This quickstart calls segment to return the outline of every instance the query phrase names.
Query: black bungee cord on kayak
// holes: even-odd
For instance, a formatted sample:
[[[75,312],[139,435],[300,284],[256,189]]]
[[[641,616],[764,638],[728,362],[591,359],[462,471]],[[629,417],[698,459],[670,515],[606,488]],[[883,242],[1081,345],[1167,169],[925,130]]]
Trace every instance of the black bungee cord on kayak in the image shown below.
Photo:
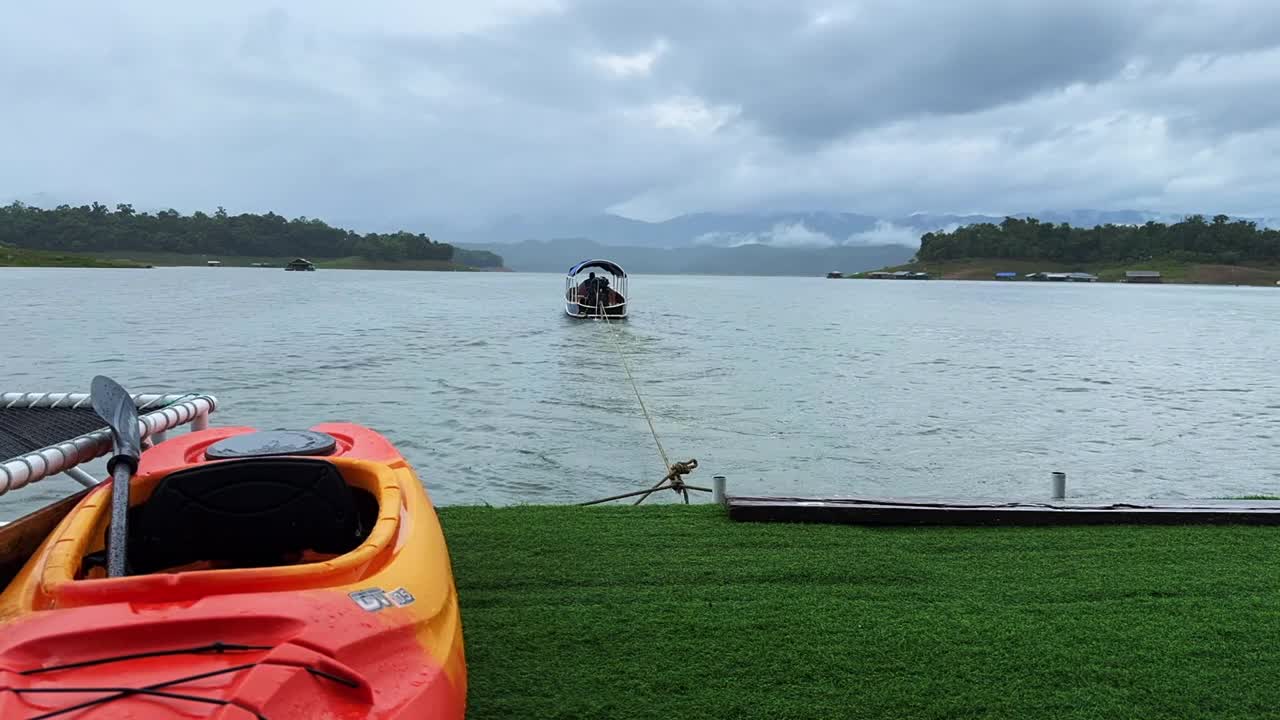
[[[214,653],[219,654],[230,652],[271,651],[272,646],[249,645],[233,643],[215,642],[209,644],[185,648],[143,652],[104,657],[96,659],[38,668],[20,672],[20,675],[26,676],[71,669],[77,669],[91,666],[131,660],[174,655]]]
[[[684,482],[683,476],[688,474],[698,467],[698,461],[692,458],[683,462],[671,462],[657,435],[655,427],[645,405],[626,358],[617,339],[615,330],[602,304],[598,299],[597,304],[598,312],[610,330],[610,335],[614,345],[650,430],[666,470],[666,475],[649,489],[630,492],[596,500],[579,503],[579,505],[591,505],[631,497],[640,496],[632,505],[638,505],[655,492],[668,488],[683,496],[684,503],[689,504],[688,491],[712,492],[707,488],[689,485]]]
[[[0,692],[7,691],[17,694],[111,693],[109,695],[26,718],[25,720],[47,720],[90,707],[137,695],[142,695],[224,706],[231,705],[252,714],[258,720],[271,719],[233,700],[165,691],[170,687],[208,678],[252,669],[264,663],[251,662],[239,665],[182,677],[141,687],[109,686],[40,688],[0,688]],[[22,671],[17,674],[25,676],[131,660],[185,654],[269,651],[273,647],[219,642],[185,648],[118,655]],[[359,688],[359,682],[307,665],[294,665],[290,666],[350,688]]]

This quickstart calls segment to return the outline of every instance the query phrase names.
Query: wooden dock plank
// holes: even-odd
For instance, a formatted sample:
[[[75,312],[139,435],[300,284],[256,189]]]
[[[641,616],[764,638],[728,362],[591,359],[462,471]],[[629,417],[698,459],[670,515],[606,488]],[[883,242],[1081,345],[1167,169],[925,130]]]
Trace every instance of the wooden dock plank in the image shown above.
[[[821,498],[730,496],[725,499],[729,517],[738,521],[822,522],[867,525],[1021,525],[1032,526],[1122,524],[1280,524],[1280,501],[1201,500],[1161,502],[1140,500],[1097,503],[914,498]]]

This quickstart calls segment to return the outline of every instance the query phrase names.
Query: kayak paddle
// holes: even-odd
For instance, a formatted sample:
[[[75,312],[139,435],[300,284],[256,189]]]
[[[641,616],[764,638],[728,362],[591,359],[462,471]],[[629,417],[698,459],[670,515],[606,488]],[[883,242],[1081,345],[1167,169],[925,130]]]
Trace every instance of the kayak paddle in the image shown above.
[[[108,577],[119,577],[126,574],[127,514],[129,507],[129,488],[132,477],[137,469],[141,451],[137,408],[132,398],[124,388],[107,376],[94,376],[91,387],[91,399],[95,412],[109,424],[113,441],[113,454],[107,462],[107,468],[112,476],[112,495],[108,563]]]

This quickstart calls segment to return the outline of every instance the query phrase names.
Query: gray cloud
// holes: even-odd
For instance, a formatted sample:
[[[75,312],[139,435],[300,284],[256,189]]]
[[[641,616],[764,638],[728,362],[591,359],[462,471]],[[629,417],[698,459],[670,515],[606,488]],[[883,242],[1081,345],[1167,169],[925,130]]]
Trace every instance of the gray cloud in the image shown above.
[[[1095,82],[1111,76],[1123,66],[1126,51],[1139,24],[1132,10],[1112,2],[1074,2],[1060,7],[994,0],[964,3],[876,3],[847,12],[825,11],[832,19],[820,24],[824,10],[812,10],[782,33],[762,22],[752,43],[728,42],[701,58],[699,91],[718,101],[738,104],[768,132],[786,139],[827,141],[855,130],[906,117],[971,112],[1014,101],[1073,82]]]
[[[0,25],[0,83],[7,89],[0,121],[0,199],[45,193],[72,202],[131,202],[143,207],[266,209],[371,227],[434,220],[460,222],[515,213],[592,213],[610,210],[647,218],[700,210],[813,207],[871,212],[1003,212],[1054,207],[1188,209],[1276,215],[1280,181],[1269,165],[1280,150],[1280,9],[1263,0],[1088,0],[1030,3],[1019,0],[791,2],[697,0],[652,4],[599,0],[487,0],[455,5],[392,0],[357,5],[331,0],[271,7],[247,0],[202,4],[137,1],[56,8],[44,3],[14,6]]]

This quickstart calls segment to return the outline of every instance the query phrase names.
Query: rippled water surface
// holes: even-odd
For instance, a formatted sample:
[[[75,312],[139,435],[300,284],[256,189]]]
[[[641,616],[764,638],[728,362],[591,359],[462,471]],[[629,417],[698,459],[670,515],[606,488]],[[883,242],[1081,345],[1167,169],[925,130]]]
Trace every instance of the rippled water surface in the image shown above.
[[[355,421],[380,430],[405,452],[440,504],[579,501],[647,486],[662,476],[661,462],[609,334],[615,330],[671,459],[699,459],[692,481],[727,475],[732,493],[1046,497],[1051,470],[1068,472],[1070,492],[1077,497],[1221,496],[1280,491],[1280,289],[1079,284],[925,282],[675,276],[634,276],[632,318],[614,326],[565,318],[558,302],[563,280],[558,275],[168,268],[143,271],[0,269],[0,391],[86,391],[93,374],[108,373],[134,392],[210,392],[221,401],[213,423],[302,428],[323,421]],[[0,517],[12,517],[75,486],[55,478],[0,498]]]

